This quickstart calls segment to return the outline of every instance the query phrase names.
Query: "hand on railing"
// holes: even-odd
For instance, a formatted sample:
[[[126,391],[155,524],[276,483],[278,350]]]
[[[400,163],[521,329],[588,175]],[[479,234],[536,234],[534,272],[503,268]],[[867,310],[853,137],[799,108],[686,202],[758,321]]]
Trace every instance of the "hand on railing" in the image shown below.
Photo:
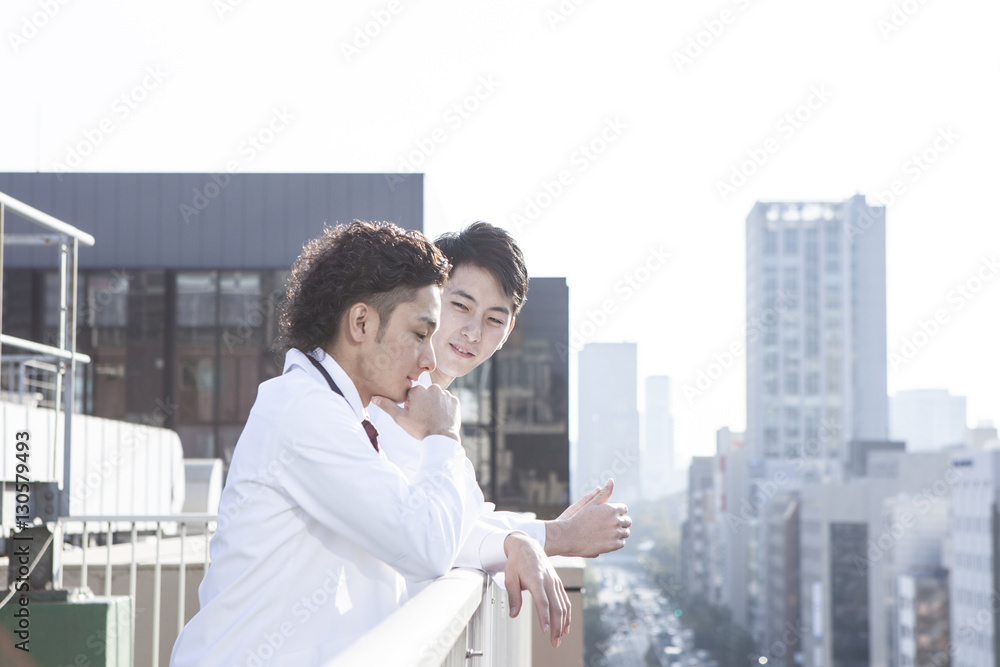
[[[542,631],[549,634],[553,646],[558,648],[562,636],[570,631],[571,604],[562,582],[538,542],[522,533],[512,533],[505,538],[504,549],[508,559],[505,569],[505,586],[508,594],[511,617],[516,617],[520,610],[522,599],[521,591],[528,590],[533,598]]]

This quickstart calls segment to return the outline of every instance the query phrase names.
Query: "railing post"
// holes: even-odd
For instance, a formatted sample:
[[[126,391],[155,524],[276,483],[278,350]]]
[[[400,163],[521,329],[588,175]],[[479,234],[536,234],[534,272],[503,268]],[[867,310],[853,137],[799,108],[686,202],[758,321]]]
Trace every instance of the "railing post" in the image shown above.
[[[64,342],[65,348],[70,354],[64,388],[63,410],[64,414],[63,469],[63,480],[61,504],[64,516],[68,516],[70,511],[71,459],[72,437],[72,416],[75,409],[75,387],[77,328],[77,310],[76,303],[78,291],[78,259],[79,239],[74,237],[68,249],[63,245],[64,253],[68,255],[68,264],[64,278],[64,285],[68,292],[68,298],[65,302],[66,329]]]
[[[161,543],[162,539],[161,526],[161,521],[156,521],[156,554],[154,568],[154,593],[153,616],[152,649],[152,667],[158,667],[159,661],[160,610],[161,586]]]
[[[177,630],[179,636],[185,624],[185,597],[186,575],[185,553],[186,549],[186,523],[180,523],[181,552],[179,562],[179,575],[178,586],[179,592],[178,609]]]
[[[136,606],[137,596],[137,554],[136,550],[137,536],[137,532],[136,521],[133,520],[131,526],[131,552],[130,575],[130,585],[129,592],[131,600],[132,612],[132,626],[134,631],[135,625]]]
[[[109,519],[106,537],[106,546],[107,556],[105,568],[105,596],[110,597],[112,593],[112,546],[113,542],[112,523]]]
[[[83,521],[82,538],[82,554],[81,577],[81,581],[80,583],[82,588],[87,588],[88,574],[87,554],[88,550],[87,525],[87,521]]]

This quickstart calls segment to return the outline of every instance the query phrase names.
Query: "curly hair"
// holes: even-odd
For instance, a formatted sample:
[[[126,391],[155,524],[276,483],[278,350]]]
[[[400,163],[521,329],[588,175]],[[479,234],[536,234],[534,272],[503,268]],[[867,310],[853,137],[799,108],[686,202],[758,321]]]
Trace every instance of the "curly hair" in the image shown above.
[[[279,333],[273,349],[282,354],[293,348],[309,353],[318,347],[323,348],[336,341],[341,318],[353,304],[362,302],[372,306],[380,317],[379,340],[385,331],[385,325],[397,305],[412,299],[417,289],[431,285],[442,286],[447,278],[450,266],[444,255],[419,232],[407,231],[392,223],[357,221],[324,229],[322,236],[308,242],[292,267],[279,320]]]
[[[482,221],[470,225],[460,232],[443,234],[435,241],[435,245],[441,250],[454,269],[463,264],[467,263],[489,271],[499,282],[506,296],[512,299],[514,308],[513,316],[517,315],[525,302],[528,289],[528,277],[522,252],[510,234],[503,229]]]

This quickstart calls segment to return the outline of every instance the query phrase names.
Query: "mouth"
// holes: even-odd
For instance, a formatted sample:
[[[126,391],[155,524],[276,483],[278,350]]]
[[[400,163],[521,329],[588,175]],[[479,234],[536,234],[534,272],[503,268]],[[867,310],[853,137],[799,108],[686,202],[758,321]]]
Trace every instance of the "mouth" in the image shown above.
[[[451,348],[460,358],[467,359],[473,358],[475,354],[467,349],[456,345],[453,343],[449,343]]]

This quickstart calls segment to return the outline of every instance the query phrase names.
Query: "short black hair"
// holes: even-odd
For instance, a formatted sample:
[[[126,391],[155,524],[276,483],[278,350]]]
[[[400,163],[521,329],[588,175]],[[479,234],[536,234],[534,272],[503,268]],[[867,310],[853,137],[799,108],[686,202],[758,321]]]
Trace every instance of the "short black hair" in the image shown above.
[[[494,275],[506,295],[512,299],[514,308],[514,317],[519,313],[526,299],[528,288],[528,277],[522,252],[513,238],[506,230],[479,220],[459,232],[442,234],[434,243],[444,254],[452,266],[452,270],[463,264],[469,264],[485,269]]]
[[[412,299],[416,290],[429,285],[443,286],[450,267],[443,254],[419,232],[405,230],[390,222],[368,222],[356,220],[348,224],[325,228],[321,236],[307,243],[292,268],[279,320],[279,334],[273,348],[281,354],[293,348],[307,353],[335,342],[341,318],[351,305],[361,302],[371,305],[380,317],[379,337],[383,334],[390,315],[398,304]]]

